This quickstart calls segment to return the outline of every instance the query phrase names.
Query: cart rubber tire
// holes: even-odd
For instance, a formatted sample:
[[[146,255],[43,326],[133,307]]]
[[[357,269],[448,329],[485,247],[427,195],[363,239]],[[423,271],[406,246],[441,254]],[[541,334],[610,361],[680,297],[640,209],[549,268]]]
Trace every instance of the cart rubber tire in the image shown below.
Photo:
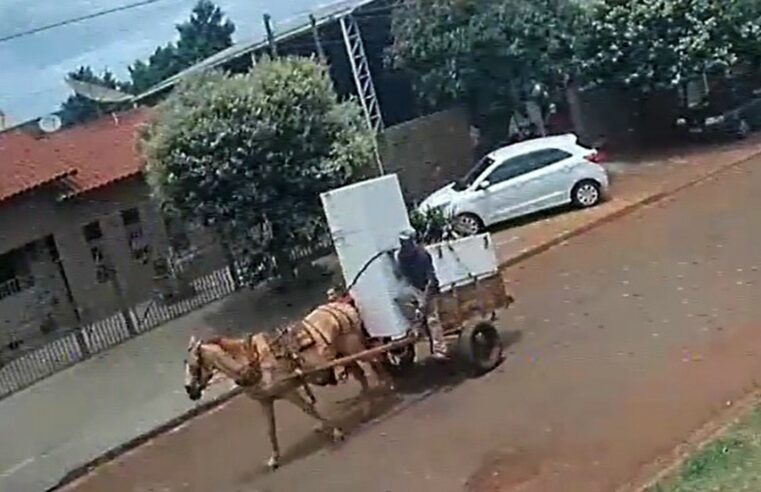
[[[402,376],[409,373],[415,364],[416,356],[415,344],[411,344],[402,348],[386,353],[384,360],[384,364],[389,372],[393,376]]]
[[[475,324],[470,324],[463,328],[459,336],[458,344],[459,356],[469,367],[475,375],[482,375],[492,370],[502,361],[503,355],[503,343],[499,333],[494,324],[488,321],[481,321]]]

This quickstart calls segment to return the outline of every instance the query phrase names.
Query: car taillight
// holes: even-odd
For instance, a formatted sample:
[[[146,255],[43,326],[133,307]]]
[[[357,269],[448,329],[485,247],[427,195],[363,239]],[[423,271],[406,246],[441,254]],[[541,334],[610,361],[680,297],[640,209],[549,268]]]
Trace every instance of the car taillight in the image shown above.
[[[590,162],[597,164],[601,164],[601,163],[605,162],[605,154],[600,151],[595,151],[585,156],[585,159]]]

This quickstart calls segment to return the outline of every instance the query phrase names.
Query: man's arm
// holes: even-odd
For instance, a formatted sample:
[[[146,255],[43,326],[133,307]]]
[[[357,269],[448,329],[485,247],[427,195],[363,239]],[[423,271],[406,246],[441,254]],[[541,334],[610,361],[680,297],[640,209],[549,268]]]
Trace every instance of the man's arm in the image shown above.
[[[426,259],[426,263],[427,285],[426,290],[430,293],[437,293],[439,289],[439,281],[436,274],[433,262],[432,257],[427,251],[425,251]]]
[[[397,254],[395,250],[391,250],[387,252],[387,254],[391,260],[392,268],[393,272],[397,280],[402,280],[402,273],[400,268]]]

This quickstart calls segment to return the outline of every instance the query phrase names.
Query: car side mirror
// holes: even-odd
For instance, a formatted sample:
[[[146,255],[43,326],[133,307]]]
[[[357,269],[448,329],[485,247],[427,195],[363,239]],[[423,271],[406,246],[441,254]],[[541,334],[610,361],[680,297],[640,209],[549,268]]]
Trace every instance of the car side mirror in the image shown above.
[[[484,180],[480,182],[477,188],[479,190],[487,190],[491,185],[491,184],[488,180]]]

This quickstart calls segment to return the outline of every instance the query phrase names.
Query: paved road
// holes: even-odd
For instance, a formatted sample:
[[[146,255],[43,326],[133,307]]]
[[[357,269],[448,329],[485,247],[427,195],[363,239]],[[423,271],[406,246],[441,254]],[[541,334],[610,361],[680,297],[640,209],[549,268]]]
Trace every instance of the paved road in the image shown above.
[[[318,490],[383,492],[426,490],[607,491],[635,476],[641,466],[667,451],[754,385],[761,372],[761,308],[757,295],[761,284],[761,160],[756,159],[663,203],[594,230],[505,272],[519,303],[503,318],[503,332],[513,342],[508,359],[498,370],[478,380],[463,381],[441,369],[424,369],[405,388],[400,399],[384,402],[378,422],[359,426],[349,417],[350,440],[334,449],[309,433],[311,423],[284,405],[278,418],[288,465],[271,475],[260,466],[267,455],[262,422],[252,404],[240,398],[213,412],[124,456],[66,489],[72,491],[283,491]],[[321,395],[324,402],[346,397],[352,387]],[[349,412],[344,404],[327,404],[328,411],[337,417]],[[398,412],[405,404],[432,390],[437,393]]]

